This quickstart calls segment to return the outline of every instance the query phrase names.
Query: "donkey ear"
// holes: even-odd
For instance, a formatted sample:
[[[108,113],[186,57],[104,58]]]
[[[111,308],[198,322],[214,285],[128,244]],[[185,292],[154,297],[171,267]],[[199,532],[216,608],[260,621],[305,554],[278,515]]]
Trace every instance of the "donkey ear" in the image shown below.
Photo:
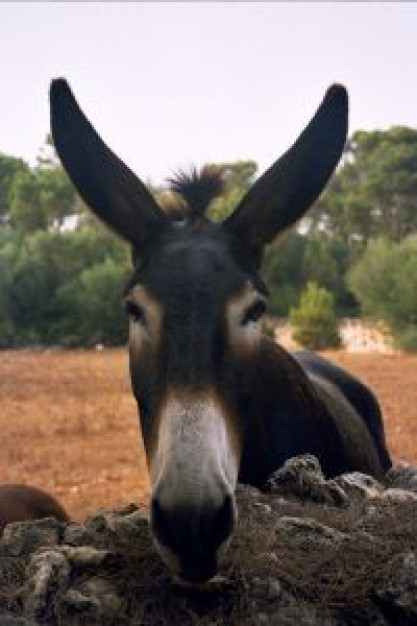
[[[346,139],[348,112],[348,97],[345,88],[339,85],[333,85],[328,90],[317,112],[292,147],[261,176],[246,194],[234,212],[225,222],[225,226],[247,242],[256,250],[273,240],[277,234],[297,221],[307,210],[321,192],[336,166],[343,150]]]
[[[139,249],[151,236],[167,226],[168,220],[144,185],[122,161],[109,149],[96,132],[79,107],[65,79],[57,79],[52,82],[50,92],[51,118],[51,128],[55,147],[64,167],[80,195],[93,212],[119,234]]]

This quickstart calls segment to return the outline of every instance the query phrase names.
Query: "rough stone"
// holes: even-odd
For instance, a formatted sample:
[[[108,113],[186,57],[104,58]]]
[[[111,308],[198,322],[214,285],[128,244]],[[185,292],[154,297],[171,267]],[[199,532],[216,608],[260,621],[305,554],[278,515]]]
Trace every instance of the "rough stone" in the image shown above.
[[[313,519],[284,516],[277,521],[275,528],[275,534],[280,536],[282,542],[284,537],[294,542],[295,541],[306,545],[313,544],[317,546],[321,544],[324,548],[340,542],[347,537],[347,534],[341,532],[335,529],[325,525]]]
[[[417,493],[417,468],[407,463],[402,462],[392,467],[386,474],[386,483],[388,487],[403,489]]]
[[[4,529],[2,538],[0,540],[0,551],[11,556],[18,556],[24,554],[31,553],[41,546],[54,546],[58,544],[64,532],[65,526],[66,525],[52,518],[45,518],[29,522],[15,522],[8,525]]]
[[[409,552],[398,556],[392,564],[390,575],[376,590],[376,595],[384,615],[396,624],[413,625],[417,624],[417,557],[415,552]]]
[[[323,474],[318,459],[312,455],[302,455],[290,459],[279,469],[271,475],[267,482],[266,489],[269,493],[275,494],[288,495],[304,500],[308,500],[324,504],[339,506],[347,506],[349,502],[347,496],[337,483],[332,480],[326,481]]]
[[[27,582],[22,593],[26,614],[32,617],[40,617],[46,615],[66,589],[68,585],[68,579],[70,571],[70,567],[66,558],[62,551],[46,548],[36,553],[31,557],[27,571]]]
[[[269,494],[252,487],[238,486],[236,496],[239,514],[236,531],[224,556],[216,581],[197,587],[173,585],[169,574],[153,548],[146,513],[132,504],[120,510],[97,513],[83,524],[64,525],[50,520],[10,525],[0,543],[0,625],[21,626],[56,625],[63,626],[149,624],[192,626],[270,625],[277,626],[346,626],[355,623],[370,626],[407,626],[417,623],[417,545],[416,540],[417,492],[408,490],[405,485],[413,483],[415,474],[409,467],[397,472],[390,470],[386,486],[363,474],[353,473],[326,482],[316,458],[304,456],[287,462],[269,481]]]
[[[368,475],[358,472],[351,472],[353,473],[348,473],[336,478],[335,482],[349,498],[349,500],[356,499],[368,499],[378,497],[384,488],[383,485],[374,478]]]
[[[380,494],[380,497],[384,500],[388,500],[394,502],[410,502],[412,501],[417,502],[417,492],[408,491],[408,490],[400,488],[396,488],[392,487],[387,489]]]
[[[108,620],[115,618],[125,603],[119,596],[115,586],[110,582],[98,577],[94,577],[85,581],[76,588],[68,589],[63,596],[62,601],[66,609],[70,614],[74,612],[97,618],[104,617]]]

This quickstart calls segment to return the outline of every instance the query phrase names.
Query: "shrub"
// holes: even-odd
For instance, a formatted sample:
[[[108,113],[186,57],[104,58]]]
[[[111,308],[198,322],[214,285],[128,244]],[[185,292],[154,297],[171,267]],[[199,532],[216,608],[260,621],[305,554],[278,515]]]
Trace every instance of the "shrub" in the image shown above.
[[[390,241],[385,238],[378,238],[370,241],[362,257],[349,273],[348,278],[350,286],[360,303],[364,314],[376,320],[380,319],[387,323],[397,343],[401,348],[411,351],[417,351],[417,235],[412,235],[398,243]]]
[[[290,321],[295,326],[294,338],[306,348],[319,350],[327,348],[340,346],[340,339],[337,328],[337,321],[334,312],[334,298],[331,292],[314,282],[309,282],[306,288],[302,293],[300,297],[300,303],[298,308],[292,308],[290,312]]]

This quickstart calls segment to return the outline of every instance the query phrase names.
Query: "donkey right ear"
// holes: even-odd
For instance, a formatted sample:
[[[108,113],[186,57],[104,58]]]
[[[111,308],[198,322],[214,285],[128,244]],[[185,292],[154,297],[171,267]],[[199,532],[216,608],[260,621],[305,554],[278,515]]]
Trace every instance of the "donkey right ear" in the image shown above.
[[[125,239],[133,244],[139,250],[151,237],[167,227],[169,221],[145,186],[121,160],[109,149],[96,132],[79,107],[65,79],[57,79],[52,81],[50,92],[51,120],[52,135],[57,152],[66,171],[80,195],[94,213]]]
[[[343,151],[346,139],[348,118],[348,97],[346,89],[340,85],[333,85],[328,89],[322,102],[313,118],[290,149],[275,162],[254,184],[245,195],[235,211],[225,222],[226,227],[248,243],[255,250],[260,250],[278,234],[301,218],[319,195],[333,172]]]

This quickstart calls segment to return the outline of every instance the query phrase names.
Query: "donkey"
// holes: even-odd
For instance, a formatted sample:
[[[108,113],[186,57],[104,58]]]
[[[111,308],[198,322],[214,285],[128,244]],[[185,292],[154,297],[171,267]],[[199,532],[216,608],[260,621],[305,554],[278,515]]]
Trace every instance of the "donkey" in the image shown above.
[[[13,522],[39,519],[48,517],[52,517],[63,522],[70,522],[69,517],[59,502],[50,495],[41,490],[34,487],[20,484],[2,484],[0,487],[0,537],[6,525]]]
[[[299,354],[295,358],[261,334],[262,319],[267,307],[268,291],[259,274],[264,247],[303,215],[321,192],[338,162],[346,141],[348,106],[347,92],[343,86],[331,85],[315,115],[292,147],[257,180],[228,219],[214,224],[203,215],[209,201],[219,192],[219,178],[209,171],[179,175],[172,183],[173,190],[182,195],[183,214],[168,215],[132,171],[107,147],[79,107],[65,79],[55,79],[51,86],[51,128],[57,152],[76,189],[92,211],[133,247],[134,270],[123,295],[129,320],[129,357],[132,388],[138,406],[151,483],[150,527],[157,550],[174,574],[189,583],[202,583],[216,575],[219,557],[232,533],[236,522],[235,487],[238,480],[259,487],[288,457],[307,452],[317,456],[327,478],[354,469],[380,477],[390,465],[379,407],[368,388],[321,358]]]

